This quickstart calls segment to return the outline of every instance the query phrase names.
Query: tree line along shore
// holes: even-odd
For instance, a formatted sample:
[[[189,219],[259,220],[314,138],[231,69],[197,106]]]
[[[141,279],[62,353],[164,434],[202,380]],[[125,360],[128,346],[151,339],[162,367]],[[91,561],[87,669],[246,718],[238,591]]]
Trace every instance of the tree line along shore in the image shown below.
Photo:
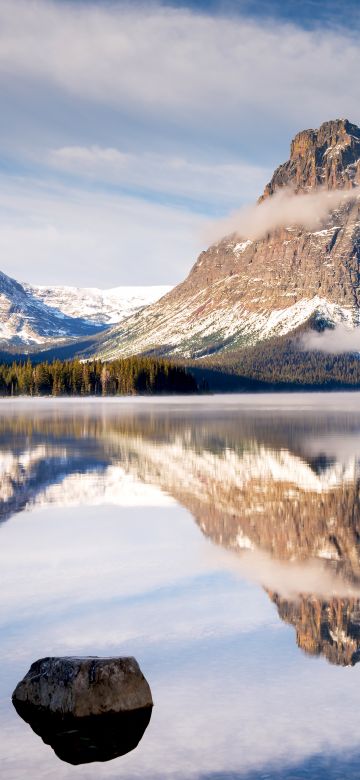
[[[358,354],[327,355],[316,352],[302,352],[286,340],[277,338],[264,345],[256,345],[231,354],[203,358],[199,363],[188,360],[180,363],[163,358],[136,356],[105,361],[96,358],[85,362],[77,358],[44,360],[39,363],[39,355],[26,359],[0,358],[0,396],[102,396],[158,394],[182,394],[230,392],[251,392],[328,389],[360,389],[360,362]]]
[[[145,357],[133,357],[109,361],[96,360],[85,362],[75,359],[70,360],[34,363],[29,359],[25,361],[15,361],[11,363],[0,363],[0,396],[70,396],[75,395],[94,396],[103,396],[174,393],[186,394],[198,392],[198,387],[195,378],[185,367],[175,365],[168,361]]]

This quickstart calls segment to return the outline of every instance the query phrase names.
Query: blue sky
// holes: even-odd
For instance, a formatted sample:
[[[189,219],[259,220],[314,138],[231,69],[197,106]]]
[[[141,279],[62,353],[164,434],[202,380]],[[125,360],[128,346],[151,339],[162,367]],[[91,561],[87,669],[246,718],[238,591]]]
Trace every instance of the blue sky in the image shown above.
[[[168,0],[164,5],[180,8],[184,6],[197,11],[234,15],[246,15],[259,18],[269,18],[290,21],[308,28],[312,27],[318,24],[333,25],[340,25],[351,27],[360,20],[360,10],[358,0],[316,0],[263,0],[192,0],[181,2],[174,0]]]
[[[288,156],[290,140],[297,131],[343,115],[359,124],[359,2],[259,0],[171,2],[89,2],[82,0],[0,0],[0,82],[2,110],[0,133],[0,269],[16,278],[36,283],[110,287],[125,284],[177,283],[187,274],[198,252],[206,246],[209,223],[258,197],[275,167]]]

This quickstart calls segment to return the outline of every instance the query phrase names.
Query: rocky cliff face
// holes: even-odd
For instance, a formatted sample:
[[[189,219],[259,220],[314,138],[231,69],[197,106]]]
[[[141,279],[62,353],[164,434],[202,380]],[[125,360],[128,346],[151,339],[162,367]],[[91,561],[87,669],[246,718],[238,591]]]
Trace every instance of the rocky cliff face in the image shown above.
[[[162,354],[196,357],[253,344],[276,335],[289,334],[312,318],[331,323],[343,322],[353,326],[358,324],[360,315],[360,202],[357,197],[357,187],[360,181],[360,129],[346,120],[338,120],[324,123],[318,130],[306,130],[296,136],[291,145],[290,159],[276,170],[260,201],[273,197],[281,188],[290,187],[297,195],[321,190],[354,190],[354,198],[344,202],[331,212],[311,231],[292,224],[282,227],[255,241],[245,235],[226,237],[200,254],[187,279],[161,300],[105,335],[99,348],[100,354],[107,357],[153,351]]]
[[[261,199],[271,196],[282,187],[292,186],[296,192],[324,187],[329,190],[336,189],[350,189],[360,183],[360,128],[345,119],[325,122],[318,130],[305,130],[297,134],[291,143],[289,160],[277,168]]]

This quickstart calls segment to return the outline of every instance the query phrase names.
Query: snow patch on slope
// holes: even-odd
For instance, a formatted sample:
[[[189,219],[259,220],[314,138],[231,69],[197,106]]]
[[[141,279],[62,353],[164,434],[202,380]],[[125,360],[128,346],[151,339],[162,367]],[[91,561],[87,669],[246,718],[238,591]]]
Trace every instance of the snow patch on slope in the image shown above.
[[[240,242],[236,244],[233,248],[233,252],[236,254],[243,253],[253,242],[250,240],[245,240],[247,241]]]
[[[358,323],[358,313],[353,306],[346,307],[335,304],[319,296],[299,301],[289,306],[272,310],[266,307],[266,299],[262,301],[262,307],[253,312],[245,308],[240,300],[232,306],[228,307],[226,291],[226,281],[222,280],[215,284],[224,286],[224,292],[220,299],[224,302],[214,310],[211,306],[211,290],[203,290],[185,301],[176,311],[166,300],[160,309],[156,304],[145,311],[143,316],[138,319],[132,318],[126,322],[126,331],[110,332],[99,353],[101,357],[110,358],[145,352],[154,349],[169,355],[180,355],[187,358],[201,356],[230,344],[235,347],[240,343],[250,345],[262,340],[277,336],[288,334],[307,321],[314,313],[335,324],[342,323],[351,327]],[[202,309],[201,317],[197,316],[197,310]],[[159,344],[166,348],[159,350]]]

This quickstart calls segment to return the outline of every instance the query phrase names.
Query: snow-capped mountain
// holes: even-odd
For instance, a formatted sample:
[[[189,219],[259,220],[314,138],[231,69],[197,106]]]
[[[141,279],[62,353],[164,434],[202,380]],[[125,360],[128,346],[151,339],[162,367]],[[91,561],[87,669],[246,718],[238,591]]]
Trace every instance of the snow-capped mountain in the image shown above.
[[[67,286],[37,286],[24,284],[24,288],[35,298],[50,307],[60,311],[68,316],[83,319],[93,323],[102,324],[115,324],[134,314],[141,308],[157,301],[170,291],[170,286],[125,286],[102,290],[98,288],[83,288]]]
[[[169,290],[169,287],[119,287],[112,290],[106,290],[69,287],[38,287],[17,281],[0,272],[0,347],[4,350],[9,347],[21,348],[25,352],[42,345],[54,345],[70,340],[74,340],[94,335],[113,323],[118,323],[123,319],[156,300]]]
[[[277,227],[257,238],[232,234],[225,237],[200,255],[186,280],[168,293],[159,304],[155,303],[103,335],[96,346],[99,355],[105,358],[154,351],[159,354],[194,358],[254,344],[272,337],[289,334],[309,321],[341,323],[352,327],[360,323],[360,197],[360,128],[343,119],[324,123],[319,129],[300,132],[291,143],[290,159],[276,170],[260,201],[268,201],[286,189],[298,195],[327,192],[332,193],[333,209],[322,215],[311,229],[290,224],[286,227]]]
[[[44,344],[89,336],[99,331],[99,326],[79,318],[70,317],[58,309],[50,307],[35,297],[22,284],[0,272],[0,346],[4,349],[10,345],[22,347]]]

